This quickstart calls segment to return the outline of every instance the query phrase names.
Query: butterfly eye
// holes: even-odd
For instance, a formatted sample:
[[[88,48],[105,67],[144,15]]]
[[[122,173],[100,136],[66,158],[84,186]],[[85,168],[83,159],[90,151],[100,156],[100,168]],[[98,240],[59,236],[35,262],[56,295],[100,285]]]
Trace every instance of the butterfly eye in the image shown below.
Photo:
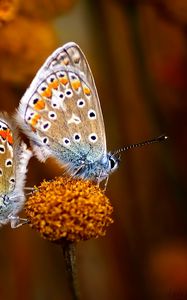
[[[110,155],[109,159],[111,171],[114,171],[118,166],[120,159],[119,157],[111,156]]]
[[[113,158],[110,158],[110,166],[112,170],[114,168],[116,163]]]

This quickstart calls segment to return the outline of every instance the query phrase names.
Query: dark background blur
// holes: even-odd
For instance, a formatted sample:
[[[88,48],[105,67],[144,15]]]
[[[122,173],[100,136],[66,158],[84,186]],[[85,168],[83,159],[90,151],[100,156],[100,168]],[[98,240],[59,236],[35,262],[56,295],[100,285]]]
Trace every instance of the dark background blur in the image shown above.
[[[119,170],[110,177],[107,189],[107,194],[114,206],[114,223],[108,230],[105,238],[78,243],[78,260],[79,282],[83,300],[118,300],[161,299],[183,300],[187,299],[187,203],[186,194],[187,144],[186,139],[187,117],[186,103],[187,85],[187,1],[165,0],[141,1],[87,0],[0,0],[0,71],[1,109],[13,113],[21,97],[39,68],[50,53],[57,47],[69,41],[74,41],[79,44],[85,53],[92,69],[100,97],[106,128],[108,150],[114,150],[128,144],[141,141],[164,133],[171,137],[167,143],[150,146],[123,154]],[[64,265],[61,249],[49,242],[41,239],[39,235],[26,226],[13,231],[8,224],[0,230],[0,300],[71,300],[65,278]],[[45,165],[32,158],[29,164],[27,186],[37,185],[44,178],[49,179],[62,173],[58,166],[50,159]]]

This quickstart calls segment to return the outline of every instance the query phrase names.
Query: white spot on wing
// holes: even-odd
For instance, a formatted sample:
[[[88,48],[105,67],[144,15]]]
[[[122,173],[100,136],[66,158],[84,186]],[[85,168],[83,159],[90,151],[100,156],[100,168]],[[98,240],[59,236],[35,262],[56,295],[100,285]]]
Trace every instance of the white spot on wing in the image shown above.
[[[96,119],[96,112],[92,109],[91,108],[88,112],[88,117],[91,121],[92,120]]]
[[[12,158],[11,160],[10,158],[5,161],[5,166],[8,167],[12,167]]]
[[[62,141],[64,146],[67,147],[71,145],[71,143],[69,139],[65,137],[64,137]]]
[[[37,99],[38,100],[39,100],[39,96],[36,92],[31,98],[29,101],[29,105],[31,105],[31,107],[34,107],[34,105]]]
[[[50,128],[51,124],[48,120],[46,123],[45,121],[42,125],[42,130],[45,131],[46,131]]]
[[[57,118],[57,116],[55,112],[53,111],[49,111],[48,115],[49,119],[54,120],[58,119]]]
[[[61,106],[62,110],[66,111],[66,107],[64,101],[65,100],[64,93],[62,91],[56,90],[53,89],[53,93],[51,101],[51,106],[54,108],[59,109]]]
[[[97,133],[91,133],[88,137],[88,138],[90,142],[95,143],[96,142],[98,138],[96,134]]]
[[[72,81],[73,80],[78,80],[78,76],[74,73],[72,72],[70,72],[68,73]]]
[[[81,108],[85,106],[85,100],[81,98],[77,100],[77,105],[80,109]]]
[[[5,152],[5,146],[1,144],[0,147],[0,154]]]
[[[65,92],[65,94],[67,98],[71,98],[73,95],[73,93],[71,89],[66,89]]]
[[[0,129],[6,130],[8,128],[6,124],[4,122],[0,121]]]
[[[39,87],[38,89],[39,93],[43,93],[48,87],[48,86],[44,81]]]
[[[49,141],[50,140],[46,137],[43,137],[42,139],[42,143],[45,145],[47,145]]]
[[[53,74],[51,75],[47,78],[47,83],[50,84],[56,80],[55,74],[54,76]]]
[[[81,137],[80,133],[74,133],[73,138],[75,142],[80,142],[81,138]]]
[[[81,122],[80,118],[73,113],[72,114],[72,115],[70,119],[68,120],[68,124],[74,123],[77,124],[81,123]]]

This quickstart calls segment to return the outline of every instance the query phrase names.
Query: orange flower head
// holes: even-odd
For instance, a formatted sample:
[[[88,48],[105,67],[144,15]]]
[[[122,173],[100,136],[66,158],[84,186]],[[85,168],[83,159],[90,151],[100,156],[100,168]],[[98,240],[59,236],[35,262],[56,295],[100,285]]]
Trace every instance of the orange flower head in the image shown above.
[[[106,234],[106,229],[113,221],[111,217],[113,209],[108,199],[98,186],[94,185],[92,182],[79,179],[75,179],[67,177],[59,177],[52,181],[43,181],[37,190],[29,198],[26,203],[25,211],[30,223],[31,227],[39,231],[42,237],[52,241],[57,241],[63,238],[72,242],[103,236]]]

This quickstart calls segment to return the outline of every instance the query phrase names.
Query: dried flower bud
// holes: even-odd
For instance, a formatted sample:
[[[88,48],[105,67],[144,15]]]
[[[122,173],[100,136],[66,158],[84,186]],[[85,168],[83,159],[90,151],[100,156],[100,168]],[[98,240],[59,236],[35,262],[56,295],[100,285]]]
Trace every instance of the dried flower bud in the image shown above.
[[[105,235],[106,229],[113,221],[111,217],[113,209],[108,199],[100,189],[91,182],[78,179],[74,179],[67,177],[60,177],[51,182],[44,181],[33,195],[27,200],[25,209],[27,217],[30,221],[31,227],[39,231],[42,236],[43,237],[53,241],[60,240],[62,237],[69,241],[74,241],[85,240]]]
[[[38,69],[44,61],[47,56],[54,50],[57,44],[56,34],[52,26],[47,23],[48,22],[35,21],[21,17],[19,17],[13,21],[0,29],[0,54],[0,64],[1,66],[0,79],[12,83],[22,85],[28,84],[31,80],[35,74]]]
[[[0,3],[0,22],[7,22],[12,20],[16,15],[18,8],[19,4],[19,0],[1,0]]]
[[[52,0],[54,1],[48,0],[43,0],[37,1],[39,0],[34,0],[30,1],[20,0],[21,3],[20,8],[20,13],[24,15],[32,18],[45,19],[49,19],[62,15],[62,14],[67,12],[76,4],[77,0]]]

